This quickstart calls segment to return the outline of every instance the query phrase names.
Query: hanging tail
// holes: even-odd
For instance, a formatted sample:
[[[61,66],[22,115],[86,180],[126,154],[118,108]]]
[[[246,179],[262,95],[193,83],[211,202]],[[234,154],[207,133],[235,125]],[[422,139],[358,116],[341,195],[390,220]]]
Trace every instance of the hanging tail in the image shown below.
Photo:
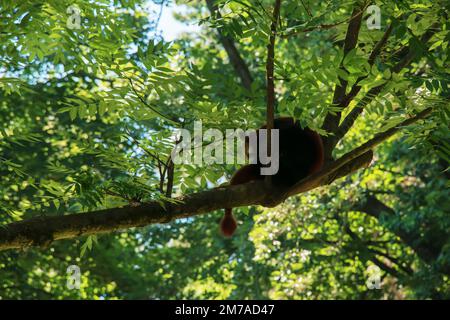
[[[231,237],[234,233],[237,227],[237,222],[232,213],[232,209],[230,208],[225,208],[225,213],[220,223],[220,225],[221,233],[226,237]]]

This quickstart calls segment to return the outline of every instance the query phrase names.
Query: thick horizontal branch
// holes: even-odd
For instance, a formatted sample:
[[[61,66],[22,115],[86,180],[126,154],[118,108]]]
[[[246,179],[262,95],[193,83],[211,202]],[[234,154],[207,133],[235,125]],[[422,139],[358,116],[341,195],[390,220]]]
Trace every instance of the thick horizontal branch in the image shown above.
[[[260,181],[234,186],[220,187],[206,191],[183,196],[170,201],[152,202],[139,205],[108,209],[92,212],[58,216],[38,217],[10,224],[0,227],[0,251],[8,249],[21,248],[32,246],[46,246],[56,240],[66,239],[89,235],[105,233],[159,223],[168,223],[176,219],[191,217],[228,207],[237,207],[253,205],[263,205],[267,203],[267,198],[272,194],[279,194],[274,190],[269,190],[266,184]],[[347,175],[367,165],[370,160],[366,155],[364,159],[357,159],[340,168],[337,172],[324,176],[321,180],[328,184],[339,178]],[[319,185],[308,184],[308,178],[303,182],[308,185],[304,190],[310,190]]]
[[[250,183],[245,185],[223,187],[188,195],[174,199],[174,201],[151,202],[138,205],[133,205],[85,213],[81,213],[59,216],[52,216],[38,217],[9,224],[0,228],[0,250],[15,248],[21,248],[34,245],[45,246],[55,240],[73,238],[85,235],[101,234],[134,227],[141,227],[152,224],[169,222],[176,219],[184,218],[206,213],[226,207],[237,207],[257,204],[261,202],[265,193],[264,184]]]
[[[106,233],[129,228],[138,227],[159,223],[167,223],[173,220],[194,216],[225,208],[254,205],[275,206],[291,196],[308,191],[323,185],[329,184],[338,178],[343,177],[369,164],[372,158],[372,149],[377,145],[400,130],[400,128],[425,117],[432,111],[430,107],[417,115],[404,121],[399,125],[375,136],[374,138],[335,161],[331,163],[319,172],[302,180],[288,190],[278,190],[271,188],[262,181],[252,182],[242,185],[221,187],[206,191],[183,196],[172,200],[150,202],[143,204],[103,210],[87,213],[82,213],[60,216],[38,217],[5,225],[0,228],[0,250],[28,247],[33,245],[44,246],[56,240],[72,238],[87,235]]]

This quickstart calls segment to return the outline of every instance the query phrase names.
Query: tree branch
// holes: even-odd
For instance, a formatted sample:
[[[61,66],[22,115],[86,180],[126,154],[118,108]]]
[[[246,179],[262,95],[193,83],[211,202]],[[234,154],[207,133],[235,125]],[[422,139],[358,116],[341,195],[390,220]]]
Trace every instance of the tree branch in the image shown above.
[[[246,63],[239,53],[233,40],[231,37],[223,35],[221,31],[218,29],[219,40],[224,48],[234,69],[236,73],[240,79],[242,84],[245,89],[250,91],[253,80],[248,67]],[[214,15],[218,18],[222,18],[217,6],[214,2],[214,0],[206,0],[207,6],[212,15]]]
[[[30,245],[41,245],[50,243],[55,240],[71,238],[78,236],[108,232],[155,223],[164,223],[179,218],[188,217],[227,207],[234,207],[259,204],[266,205],[275,205],[283,201],[286,197],[310,190],[324,184],[329,184],[338,178],[346,175],[368,164],[372,158],[372,148],[399,130],[399,126],[379,135],[362,146],[354,150],[335,162],[332,163],[320,172],[303,180],[298,183],[282,197],[274,198],[273,195],[279,194],[273,190],[268,190],[264,184],[252,183],[246,185],[215,189],[190,195],[170,201],[155,202],[93,212],[53,217],[40,217],[7,225],[0,229],[0,249],[18,248]],[[135,89],[132,81],[129,79],[131,88],[144,105],[148,105]],[[405,121],[402,125],[406,125],[420,118],[424,114],[420,113],[417,117]],[[272,50],[275,39],[276,28],[271,36]],[[410,54],[403,60],[407,63],[414,57]],[[402,63],[398,66],[401,70]]]
[[[398,279],[401,279],[405,276],[401,273],[396,269],[391,267],[384,263],[374,255],[373,254],[370,258],[371,261],[375,264],[381,269]]]
[[[390,227],[389,230],[400,238],[404,244],[405,244],[415,251],[419,258],[420,258],[426,263],[431,264],[437,261],[440,254],[443,244],[435,243],[428,243],[423,241],[418,233],[414,232],[408,232],[400,227]],[[365,213],[379,220],[382,214],[392,217],[396,216],[395,210],[385,204],[376,197],[372,195],[367,195],[365,203],[355,204],[354,209]],[[448,264],[441,266],[440,271],[446,274],[450,274],[450,264]],[[445,235],[443,238],[445,244]]]
[[[275,93],[274,78],[274,67],[275,45],[276,34],[277,30],[277,26],[280,14],[281,0],[276,0],[273,12],[272,20],[270,30],[271,28],[271,32],[269,38],[269,42],[267,46],[266,76],[266,80],[267,86],[266,85],[267,97],[266,123],[267,133],[267,142],[268,154],[271,154],[271,130],[274,126]]]
[[[282,38],[288,38],[299,34],[313,31],[318,30],[327,30],[336,27],[345,23],[350,23],[353,19],[357,19],[363,14],[365,7],[366,9],[367,3],[359,15],[351,16],[351,17],[341,21],[328,24],[321,24],[309,27],[303,29],[293,30],[287,33],[280,34],[281,39]]]
[[[346,36],[344,43],[344,57],[352,50],[356,47],[357,42],[362,20],[362,14],[364,9],[364,5],[359,5],[354,8],[351,17],[350,21],[348,25]],[[335,113],[337,114],[328,113],[325,118],[323,126],[323,129],[330,133],[334,133],[337,129],[341,116],[340,112]],[[333,98],[333,105],[339,105],[345,96],[348,81],[341,78],[339,78],[339,84],[335,88]],[[328,139],[326,138],[324,139],[325,149],[325,156],[328,160],[331,157],[332,148],[329,147]],[[340,67],[341,71],[345,69],[342,61],[341,62]]]
[[[332,148],[340,141],[351,128],[356,120],[363,111],[365,106],[370,103],[373,99],[375,97],[380,93],[385,86],[385,83],[370,89],[367,93],[350,112],[345,118],[342,123],[337,129],[333,138],[333,142],[329,147]]]
[[[13,248],[21,248],[34,245],[45,246],[56,240],[103,233],[134,227],[140,227],[157,223],[167,223],[175,219],[190,217],[224,208],[254,205],[276,206],[290,196],[307,191],[332,182],[337,178],[345,176],[369,163],[372,156],[371,149],[397,132],[403,127],[425,117],[432,111],[430,107],[417,115],[404,121],[399,125],[375,136],[374,138],[335,161],[331,163],[319,172],[301,180],[288,190],[279,190],[269,186],[263,181],[257,181],[235,186],[221,187],[206,191],[183,196],[175,199],[157,201],[141,204],[135,204],[119,208],[108,209],[87,213],[82,213],[59,216],[38,217],[5,225],[0,228],[0,251]]]
[[[180,123],[179,121],[172,119],[158,111],[157,109],[147,102],[145,100],[137,91],[134,86],[132,79],[128,77],[126,77],[128,80],[130,85],[133,92],[143,105],[161,117],[166,120],[177,125],[181,124]]]
[[[168,173],[167,179],[166,193],[166,197],[170,198],[171,197],[172,197],[173,186],[174,178],[175,165],[171,158],[170,157],[168,165],[168,169],[167,173]]]
[[[345,23],[350,22],[347,20],[343,20],[345,21],[340,21],[335,23],[329,24],[322,24],[314,26],[299,30],[295,30],[288,33],[283,34],[279,34],[281,38],[285,39],[298,34],[303,33],[309,32],[317,30],[326,30],[331,29]]]
[[[216,188],[206,191],[192,194],[170,200],[154,201],[148,203],[129,205],[124,207],[108,209],[98,211],[58,216],[37,217],[5,225],[0,227],[0,251],[15,248],[23,248],[31,246],[47,246],[55,240],[68,239],[88,235],[107,233],[119,230],[159,223],[168,223],[176,219],[191,217],[227,207],[237,207],[255,205],[264,205],[268,202],[266,198],[275,191],[271,189],[262,181],[255,181],[246,184]],[[319,180],[328,184],[357,170],[367,165],[368,161],[367,155],[351,161],[330,174],[325,172]],[[305,179],[303,183],[307,185],[302,189],[306,191],[318,186]]]
[[[400,261],[396,258],[393,257],[386,253],[376,249],[368,249],[370,252],[376,255],[379,255],[387,259],[392,263],[398,266],[402,271],[411,276],[414,272],[414,270],[412,270],[410,266],[406,265]]]
[[[381,269],[397,278],[402,278],[402,274],[396,269],[389,266],[377,258],[374,252],[370,249],[366,247],[364,241],[355,233],[351,229],[349,225],[345,222],[336,214],[335,217],[339,224],[343,227],[343,231],[349,235],[352,240],[357,246],[365,248],[366,252],[370,255],[369,259]],[[355,252],[359,255],[358,251]]]
[[[308,5],[305,4],[303,0],[301,0],[301,2],[307,13],[311,18],[312,16],[312,15],[311,11],[308,6]]]
[[[267,88],[267,115],[266,128],[269,130],[273,128],[274,114],[275,97],[274,78],[274,66],[275,44],[276,35],[277,29],[277,25],[280,13],[281,0],[276,0],[273,12],[272,22],[270,27],[271,31],[269,38],[269,42],[267,46],[266,76]]]
[[[367,94],[363,97],[342,122],[342,123],[337,130],[334,138],[333,139],[333,144],[329,147],[333,148],[345,135],[348,132],[364,109],[364,107],[372,101],[374,97],[378,95],[382,90],[386,84],[382,84],[369,90]],[[391,70],[392,73],[399,73],[401,70],[412,62],[416,56],[417,50],[411,47],[408,47],[408,51],[406,54]],[[431,38],[434,32],[432,31],[433,27],[422,36],[421,40],[424,44]]]
[[[369,57],[368,62],[371,67],[374,63],[376,58],[381,52],[381,50],[386,43],[392,31],[392,22],[385,32],[383,36],[375,46]],[[367,78],[367,76],[362,76],[357,79],[355,83],[352,87],[350,91],[345,97],[339,107],[343,109],[347,107],[360,91],[362,87],[358,84],[363,80]]]

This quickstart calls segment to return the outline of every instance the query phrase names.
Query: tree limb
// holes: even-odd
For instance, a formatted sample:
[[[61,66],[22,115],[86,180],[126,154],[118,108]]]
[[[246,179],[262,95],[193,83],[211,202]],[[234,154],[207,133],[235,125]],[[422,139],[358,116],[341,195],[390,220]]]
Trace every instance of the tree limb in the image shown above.
[[[274,66],[275,44],[276,35],[277,29],[277,25],[280,13],[281,0],[276,0],[273,12],[272,22],[270,27],[271,31],[269,38],[269,42],[267,46],[266,76],[267,88],[267,97],[266,128],[269,130],[268,135],[268,147],[270,147],[270,130],[273,129],[274,121],[275,92],[274,83]]]
[[[275,0],[275,4],[270,29],[271,30],[267,47],[266,75],[266,90],[267,94],[266,109],[266,117],[267,139],[267,151],[270,156],[271,153],[271,131],[274,127],[275,101],[274,69],[275,49],[275,43],[277,30],[277,26],[280,14],[281,4],[281,0]],[[269,184],[271,181],[271,176],[267,176],[266,179]]]
[[[398,126],[377,135],[372,139],[330,164],[319,172],[303,179],[287,191],[285,190],[280,191],[272,188],[262,181],[256,181],[240,185],[221,187],[168,200],[154,201],[142,204],[135,204],[119,208],[115,208],[86,213],[82,213],[59,216],[38,217],[8,224],[0,228],[0,250],[33,246],[46,246],[56,240],[72,238],[81,236],[105,233],[128,228],[141,227],[151,224],[166,223],[176,219],[190,217],[228,207],[236,207],[254,205],[275,206],[282,202],[288,197],[331,183],[336,179],[347,175],[367,165],[370,161],[372,156],[371,149],[400,130],[400,128],[425,117],[431,112],[431,107],[415,116],[404,121]]]
[[[358,84],[368,76],[362,76],[358,78],[348,94],[343,97],[338,106],[339,109],[341,110],[345,109],[361,90],[361,86]],[[374,63],[376,58],[381,52],[381,50],[386,43],[392,31],[392,22],[385,32],[383,36],[375,46],[369,57],[368,62],[371,67]],[[331,157],[331,152],[339,140],[339,138],[336,134],[337,128],[333,127],[335,134],[326,138],[327,147],[328,153],[328,157]],[[341,113],[339,112],[334,119],[330,116],[328,121],[332,121],[336,120],[340,121]],[[324,123],[324,127],[327,125],[331,125],[325,121]]]
[[[370,252],[376,255],[379,255],[387,259],[392,263],[396,265],[406,274],[410,276],[413,275],[414,271],[410,266],[406,265],[400,261],[399,260],[399,259],[393,257],[386,253],[376,249],[368,249]]]
[[[365,7],[360,5],[354,8],[352,13],[350,22],[349,22],[345,39],[344,44],[344,57],[352,50],[355,48],[357,43],[362,19],[362,14]],[[335,113],[337,114],[328,113],[325,118],[323,126],[323,129],[329,132],[334,133],[337,129],[340,119],[340,112]],[[339,84],[335,88],[333,98],[333,105],[339,105],[345,96],[348,81],[341,78],[339,78]],[[327,159],[331,158],[331,153],[332,149],[328,145],[328,139],[324,138],[325,150],[325,156]],[[343,60],[340,65],[340,69],[344,71]]]
[[[393,27],[391,23],[385,32],[383,36],[378,42],[375,46],[369,57],[368,62],[371,67],[374,63],[376,58],[381,52],[381,50],[386,43],[392,31]],[[356,95],[360,92],[362,86],[358,86],[361,81],[367,78],[367,76],[362,76],[357,79],[355,83],[352,87],[350,91],[345,97],[339,107],[343,109],[347,107]]]
[[[299,34],[313,31],[318,30],[327,30],[336,27],[345,23],[349,23],[354,19],[356,19],[360,17],[363,13],[365,8],[366,8],[367,4],[366,4],[360,14],[353,16],[344,20],[328,24],[321,24],[309,27],[303,29],[293,30],[287,33],[280,34],[281,39],[282,38],[288,38]]]
[[[168,200],[154,201],[146,203],[102,210],[92,212],[55,216],[37,217],[0,226],[0,251],[15,248],[25,248],[31,246],[47,246],[55,240],[68,239],[82,236],[106,233],[136,227],[141,227],[152,224],[161,223],[168,223],[176,219],[185,218],[207,213],[227,207],[237,207],[264,204],[268,193],[272,192],[263,181],[255,181],[240,185],[221,187]],[[343,166],[334,177],[325,177],[323,181],[333,181],[339,177],[345,176],[361,167],[355,165]]]
[[[422,240],[420,234],[414,231],[406,231],[400,227],[390,227],[389,230],[400,238],[404,244],[405,244],[415,251],[418,257],[426,263],[431,264],[437,261],[440,254],[443,244],[435,243],[427,243]],[[376,197],[372,195],[368,195],[366,198],[364,203],[356,204],[354,207],[355,210],[363,212],[379,220],[382,214],[392,217],[396,216],[396,212]],[[446,274],[450,274],[450,263],[446,265],[441,266],[440,271]],[[445,236],[441,238],[445,239]]]
[[[398,279],[401,279],[405,276],[401,273],[396,269],[389,266],[383,262],[374,255],[371,255],[370,260],[381,269],[391,275]]]
[[[354,232],[352,230],[348,224],[340,218],[340,216],[336,214],[335,217],[339,224],[343,227],[343,231],[348,234],[354,243],[359,247],[363,247],[365,252],[371,257],[369,259],[381,269],[395,277],[401,279],[403,276],[398,270],[389,266],[376,257],[376,255],[371,249],[367,248],[363,240]],[[358,249],[355,253],[360,254]]]
[[[223,34],[219,29],[218,32],[219,40],[224,48],[236,73],[240,79],[242,84],[245,89],[250,91],[253,80],[248,67],[246,63],[239,53],[233,40],[231,37],[223,35]],[[206,0],[207,6],[212,15],[214,15],[218,18],[222,18],[217,6],[214,2],[214,0]]]
[[[308,5],[305,4],[303,0],[301,0],[301,2],[307,13],[311,18],[312,16],[312,15],[311,11],[308,6]]]
[[[382,91],[386,84],[382,84],[378,86],[370,89],[368,92],[349,113],[337,130],[333,139],[333,144],[329,147],[333,148],[345,135],[348,132],[364,109],[364,107],[372,101],[374,97],[378,95]],[[416,56],[416,50],[410,46],[409,46],[406,54],[395,66],[391,68],[391,73],[399,73],[403,68],[407,66],[413,61]],[[428,41],[434,33],[432,26],[422,37],[421,40],[424,43]]]

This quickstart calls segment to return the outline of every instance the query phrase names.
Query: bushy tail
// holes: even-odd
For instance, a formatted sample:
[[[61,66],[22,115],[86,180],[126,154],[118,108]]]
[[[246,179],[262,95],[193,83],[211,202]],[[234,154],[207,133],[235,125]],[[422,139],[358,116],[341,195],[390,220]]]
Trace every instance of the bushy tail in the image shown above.
[[[225,208],[225,213],[220,223],[220,225],[221,233],[226,237],[231,237],[234,233],[237,227],[237,223],[232,213],[232,208]]]

